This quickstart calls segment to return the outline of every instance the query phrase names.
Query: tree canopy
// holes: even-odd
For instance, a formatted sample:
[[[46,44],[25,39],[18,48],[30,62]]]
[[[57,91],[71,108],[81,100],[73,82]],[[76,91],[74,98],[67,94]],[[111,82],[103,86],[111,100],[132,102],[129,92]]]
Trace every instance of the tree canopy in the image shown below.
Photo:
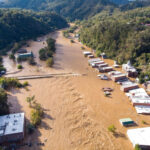
[[[8,9],[0,9],[0,51],[8,49],[12,47],[17,47],[19,42],[29,40],[27,39],[32,39],[36,38],[36,37],[47,33],[56,30],[54,29],[58,29],[63,28],[67,26],[67,23],[65,19],[54,13],[46,12],[38,12],[38,13],[31,11],[24,10]]]

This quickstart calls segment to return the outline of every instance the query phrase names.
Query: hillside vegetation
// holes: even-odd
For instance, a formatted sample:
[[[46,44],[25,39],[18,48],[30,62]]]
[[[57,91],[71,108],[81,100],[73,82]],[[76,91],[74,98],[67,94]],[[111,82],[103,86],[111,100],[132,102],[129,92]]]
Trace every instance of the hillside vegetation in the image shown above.
[[[128,61],[129,60],[138,68],[146,72],[150,70],[150,25],[149,27],[150,21],[150,7],[143,9],[136,9],[131,11],[123,12],[125,13],[118,12],[111,15],[109,13],[105,12],[99,14],[94,17],[93,18],[83,22],[82,27],[80,31],[80,38],[81,42],[94,49],[96,49],[97,53],[98,54],[102,52],[105,52],[109,58],[112,58],[116,60],[120,63],[123,63]]]
[[[53,11],[64,16],[65,17],[69,18],[71,20],[87,18],[88,17],[94,15],[99,12],[100,12],[105,9],[110,9],[114,7],[115,5],[111,2],[108,0],[22,0],[7,0],[9,1],[5,4],[1,4],[0,7],[4,7],[8,8],[12,7],[19,8],[30,9],[38,11],[41,10]]]
[[[19,44],[29,39],[34,39],[38,36],[42,35],[55,30],[58,29],[63,28],[67,26],[67,22],[61,17],[58,15],[54,13],[46,12],[42,12],[36,13],[31,11],[27,11],[23,10],[24,11],[18,10],[1,9],[0,12],[0,51],[1,53],[6,51],[13,47],[15,48],[19,47]]]
[[[109,10],[111,14],[114,10],[114,8],[117,8],[123,11],[129,10],[141,7],[145,7],[149,5],[150,5],[150,1],[148,0],[137,0],[133,1],[129,0],[6,0],[5,3],[0,3],[0,7],[9,8],[16,8],[31,9],[37,11],[45,10],[48,11],[53,11],[67,18],[72,21],[73,21],[77,19],[83,20],[81,19],[86,19],[89,17],[93,16],[98,13],[99,13],[104,10]]]

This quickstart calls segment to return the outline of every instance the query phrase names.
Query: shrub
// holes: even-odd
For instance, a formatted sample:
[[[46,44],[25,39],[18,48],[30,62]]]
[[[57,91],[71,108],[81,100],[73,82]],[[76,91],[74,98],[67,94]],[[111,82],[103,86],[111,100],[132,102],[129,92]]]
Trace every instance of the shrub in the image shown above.
[[[22,86],[22,85],[19,81],[18,79],[14,78],[0,78],[0,83],[3,87],[4,89],[15,88],[21,88]]]
[[[115,133],[116,129],[117,128],[113,125],[112,125],[108,127],[108,131],[114,133]]]
[[[10,59],[15,60],[15,56],[12,52],[9,56]]]
[[[22,69],[23,68],[21,64],[18,64],[17,69]]]
[[[75,43],[74,40],[71,39],[70,41],[71,43]]]
[[[26,100],[29,104],[29,107],[33,106],[32,105],[35,101],[35,96],[31,96],[33,97],[27,97]]]
[[[142,150],[138,144],[136,144],[134,150]]]
[[[146,121],[142,120],[142,124],[146,124]]]
[[[48,67],[52,67],[53,63],[53,58],[51,57],[46,60],[46,64]]]
[[[7,93],[2,89],[0,89],[0,116],[3,115],[10,113],[9,112],[9,106],[7,102]]]
[[[38,110],[34,109],[32,109],[31,114],[31,123],[34,124],[32,125],[36,127],[36,126],[40,124],[41,120],[41,116]]]
[[[23,83],[23,87],[25,87],[29,85],[28,81],[26,81]]]

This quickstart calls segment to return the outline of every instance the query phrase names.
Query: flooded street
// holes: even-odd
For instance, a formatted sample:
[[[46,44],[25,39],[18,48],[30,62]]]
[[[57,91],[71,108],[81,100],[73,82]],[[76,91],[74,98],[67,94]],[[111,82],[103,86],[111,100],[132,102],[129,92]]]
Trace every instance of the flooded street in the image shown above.
[[[126,130],[133,127],[126,128],[122,127],[119,122],[119,119],[126,117],[130,117],[138,123],[139,127],[148,126],[142,124],[142,120],[146,120],[150,124],[150,118],[147,116],[138,115],[123,92],[120,91],[120,86],[112,81],[103,81],[97,78],[97,72],[88,65],[88,59],[83,56],[81,48],[82,45],[78,43],[71,43],[70,40],[63,37],[62,31],[57,31],[57,32],[41,37],[41,42],[33,41],[29,42],[30,47],[24,47],[29,51],[33,52],[38,66],[31,66],[27,63],[23,63],[24,69],[20,72],[13,74],[14,76],[25,75],[35,75],[52,73],[73,73],[84,74],[84,76],[56,77],[45,79],[28,80],[30,85],[27,90],[23,89],[19,90],[12,90],[9,94],[9,101],[12,105],[11,112],[25,112],[26,118],[28,121],[30,118],[30,109],[26,101],[26,97],[35,95],[37,102],[41,104],[44,109],[44,117],[41,124],[31,136],[26,135],[25,142],[31,142],[33,147],[22,147],[21,150],[131,150],[133,149],[132,145],[128,139],[126,134]],[[50,36],[56,39],[56,53],[54,56],[54,64],[53,68],[47,68],[44,62],[40,61],[38,57],[38,50],[45,46],[44,42],[45,42],[47,36]],[[17,70],[15,65],[8,58],[4,58],[4,66],[11,72]],[[110,87],[114,89],[111,97],[105,97],[102,91],[102,87]],[[109,133],[107,127],[114,124],[117,129],[118,136],[116,137]],[[44,142],[44,146],[38,146],[36,142]],[[109,64],[113,61],[106,60]]]

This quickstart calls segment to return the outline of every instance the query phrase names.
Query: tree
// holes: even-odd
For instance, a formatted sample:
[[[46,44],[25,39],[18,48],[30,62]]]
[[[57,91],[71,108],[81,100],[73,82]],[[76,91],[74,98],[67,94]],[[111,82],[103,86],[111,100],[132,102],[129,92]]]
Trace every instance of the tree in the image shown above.
[[[0,115],[5,115],[9,113],[9,106],[7,100],[7,94],[4,90],[0,88]]]
[[[17,69],[22,69],[24,67],[20,64],[18,64],[17,67]]]
[[[134,150],[142,150],[138,144],[136,144]]]
[[[29,104],[29,108],[30,107],[33,105],[31,104],[35,102],[35,96],[31,96],[33,97],[27,97],[26,100]]]
[[[41,119],[42,117],[39,110],[33,109],[32,108],[31,114],[31,118],[30,116],[31,122],[33,125],[34,127],[35,125],[35,127],[41,123]]]
[[[46,60],[46,64],[48,67],[52,67],[53,63],[53,58],[51,57]]]

